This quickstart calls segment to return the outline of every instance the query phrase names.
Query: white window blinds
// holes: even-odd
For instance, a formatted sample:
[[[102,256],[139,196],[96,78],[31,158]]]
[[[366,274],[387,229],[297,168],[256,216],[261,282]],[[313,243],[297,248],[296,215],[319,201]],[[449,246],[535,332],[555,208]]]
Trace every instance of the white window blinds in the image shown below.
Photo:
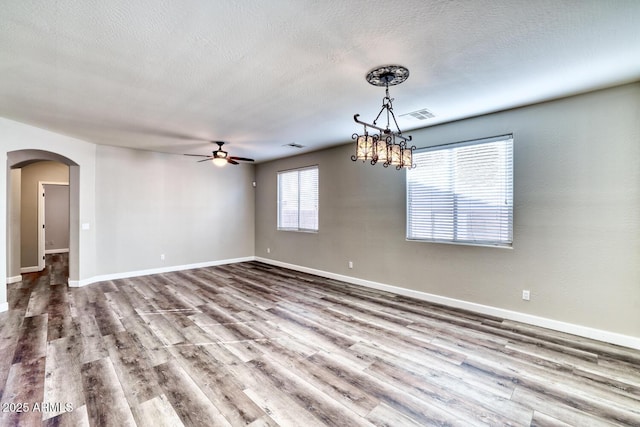
[[[513,135],[497,137],[433,147],[414,151],[413,158],[416,168],[407,171],[407,239],[416,240],[511,247],[513,239]]]
[[[278,205],[277,228],[281,230],[308,231],[318,231],[318,166],[312,166],[307,168],[278,172],[277,178],[278,182]]]

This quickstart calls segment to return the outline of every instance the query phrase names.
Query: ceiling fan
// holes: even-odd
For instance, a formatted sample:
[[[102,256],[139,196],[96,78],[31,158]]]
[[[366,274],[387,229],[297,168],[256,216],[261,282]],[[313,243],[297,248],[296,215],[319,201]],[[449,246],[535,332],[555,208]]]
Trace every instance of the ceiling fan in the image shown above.
[[[213,143],[218,145],[218,149],[212,152],[212,155],[184,154],[187,156],[202,157],[206,158],[197,162],[202,162],[210,160],[217,166],[223,166],[228,163],[235,165],[239,164],[238,161],[254,162],[254,159],[247,158],[241,157],[229,156],[227,151],[223,151],[222,147],[225,143],[221,141],[210,141]]]

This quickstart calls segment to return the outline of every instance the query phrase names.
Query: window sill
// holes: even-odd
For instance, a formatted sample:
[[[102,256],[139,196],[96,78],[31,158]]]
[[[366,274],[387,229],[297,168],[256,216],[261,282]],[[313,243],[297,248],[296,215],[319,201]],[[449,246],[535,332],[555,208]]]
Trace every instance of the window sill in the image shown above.
[[[440,240],[416,239],[406,238],[406,241],[410,242],[425,243],[429,243],[442,244],[464,246],[482,247],[491,248],[504,249],[513,250],[513,244],[507,245],[476,242],[461,242]]]
[[[277,227],[277,231],[294,232],[304,233],[311,234],[318,234],[318,230],[312,230],[298,229],[278,228]]]

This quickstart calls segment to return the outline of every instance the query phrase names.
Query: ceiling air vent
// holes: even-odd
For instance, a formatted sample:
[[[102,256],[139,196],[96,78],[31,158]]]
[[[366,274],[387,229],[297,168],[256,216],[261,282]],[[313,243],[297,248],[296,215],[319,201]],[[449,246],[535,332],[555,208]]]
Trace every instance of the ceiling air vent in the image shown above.
[[[427,109],[422,109],[420,110],[400,115],[400,117],[408,118],[411,119],[424,120],[432,118],[436,117],[435,116],[432,112]]]
[[[285,144],[284,146],[300,149],[304,147],[305,146],[295,143],[291,142],[293,143]]]

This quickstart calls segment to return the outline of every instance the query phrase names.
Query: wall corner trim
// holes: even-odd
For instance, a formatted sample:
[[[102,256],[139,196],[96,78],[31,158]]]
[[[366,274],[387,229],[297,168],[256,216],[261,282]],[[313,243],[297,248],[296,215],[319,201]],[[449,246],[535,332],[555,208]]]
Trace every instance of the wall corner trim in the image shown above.
[[[441,296],[357,278],[288,263],[261,257],[255,257],[255,261],[336,280],[374,289],[385,291],[404,296],[483,314],[499,317],[508,320],[515,321],[596,340],[626,347],[640,350],[640,337],[636,337],[545,318],[528,314]]]
[[[200,268],[251,261],[255,260],[255,256],[245,257],[219,260],[190,264],[165,267],[150,269],[94,276],[88,279],[74,280],[69,280],[68,283],[69,287],[80,287],[99,282],[134,277],[165,273],[170,272]]]

